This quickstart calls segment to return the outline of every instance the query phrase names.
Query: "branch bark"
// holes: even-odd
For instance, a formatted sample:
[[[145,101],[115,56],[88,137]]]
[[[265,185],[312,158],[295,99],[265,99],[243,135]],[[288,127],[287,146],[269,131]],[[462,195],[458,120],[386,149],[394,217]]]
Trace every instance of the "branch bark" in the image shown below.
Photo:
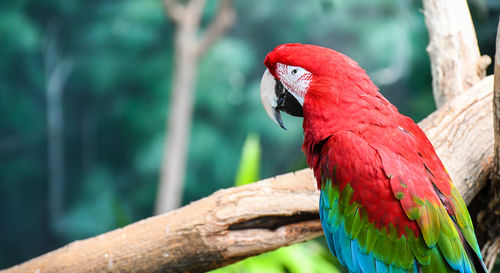
[[[419,123],[419,125],[424,131],[431,142],[447,170],[452,180],[468,205],[474,197],[486,184],[492,169],[494,140],[492,128],[493,118],[492,112],[493,86],[493,76],[488,76],[473,87],[454,98]]]
[[[1,272],[5,273],[24,272],[104,272],[204,272],[239,260],[254,255],[313,238],[322,234],[321,227],[318,217],[318,193],[310,168],[300,171],[261,181],[245,186],[221,190],[208,197],[167,214],[150,218],[90,239],[75,242],[64,247]],[[484,185],[493,161],[493,133],[491,129],[493,77],[490,76],[434,112],[420,124],[435,146],[460,192],[468,203]]]
[[[475,31],[466,0],[423,0],[424,13],[426,25],[428,29],[430,42],[427,48],[431,61],[431,70],[433,81],[433,91],[436,103],[438,108],[446,102],[460,93],[468,89],[485,77],[486,68],[492,60],[487,56],[481,57],[478,46]]]
[[[492,121],[487,117],[472,117],[478,119],[478,126],[487,136],[488,150],[479,150],[470,149],[472,143],[466,141],[462,143],[453,143],[452,139],[455,133],[463,134],[467,132],[468,127],[455,128],[450,131],[436,131],[427,133],[441,134],[443,136],[430,139],[437,139],[441,142],[449,142],[455,149],[460,149],[465,158],[446,158],[446,149],[452,148],[433,142],[437,151],[458,187],[468,204],[477,192],[466,189],[473,187],[482,188],[490,176],[492,183],[488,201],[479,201],[482,208],[476,216],[476,231],[483,234],[487,241],[483,248],[483,256],[489,271],[493,269],[497,256],[500,251],[500,221],[498,217],[500,213],[500,167],[500,73],[499,65],[500,59],[500,25],[499,25],[496,48],[494,86],[493,107],[485,100],[471,101],[493,110]],[[431,70],[433,78],[433,91],[435,100],[438,108],[454,98],[466,87],[474,85],[484,77],[486,68],[491,61],[486,55],[481,58],[471,17],[465,0],[423,0],[425,17],[430,39],[430,43],[427,49],[431,59]],[[463,167],[470,168],[477,162],[489,162],[489,158],[493,158],[493,164],[484,165],[476,171],[455,169],[454,166],[459,166],[453,161],[464,160],[472,163]],[[464,183],[456,183],[460,177],[465,177]],[[437,119],[434,121],[445,122],[448,117],[443,117],[442,120]],[[490,134],[492,122],[494,126],[494,133]],[[490,147],[491,142],[493,137],[494,147]],[[491,96],[485,93],[483,98]],[[462,176],[469,173],[470,177]],[[425,119],[422,124],[426,123]],[[474,87],[478,87],[480,83]]]
[[[102,235],[82,241],[77,241],[62,248],[2,272],[177,272],[201,272],[239,260],[246,257],[319,236],[323,232],[317,214],[319,198],[311,172],[307,169],[299,172],[276,177],[245,186],[221,190],[208,197],[170,213],[150,218]]]
[[[487,268],[491,273],[498,255],[500,252],[500,219],[497,217],[500,216],[500,23],[499,21],[496,40],[496,52],[494,62],[494,83],[493,106],[494,140],[494,155],[493,170],[491,174],[491,187],[488,206],[482,211],[479,214],[478,220],[481,220],[480,228],[486,227],[488,240],[483,249],[483,254]]]
[[[495,152],[493,169],[492,176],[492,186],[497,189],[496,195],[500,198],[500,21],[497,29],[496,46],[496,50],[494,62],[494,92],[493,103],[494,125],[494,150]]]

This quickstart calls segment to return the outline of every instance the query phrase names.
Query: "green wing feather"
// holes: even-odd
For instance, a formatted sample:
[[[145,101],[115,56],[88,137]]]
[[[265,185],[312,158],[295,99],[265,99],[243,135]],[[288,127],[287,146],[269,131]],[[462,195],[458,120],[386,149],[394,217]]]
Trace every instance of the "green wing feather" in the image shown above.
[[[362,255],[372,255],[376,263],[397,268],[403,272],[415,272],[417,264],[422,272],[476,272],[476,268],[467,253],[464,244],[469,244],[475,253],[479,252],[471,221],[465,205],[455,188],[451,185],[451,193],[447,198],[450,208],[445,207],[433,186],[430,180],[421,183],[428,183],[425,188],[414,178],[408,178],[408,174],[420,175],[419,171],[423,171],[423,178],[427,179],[427,174],[423,162],[420,169],[408,171],[408,167],[417,165],[404,165],[405,158],[396,158],[399,165],[384,164],[388,156],[397,156],[386,150],[381,152],[350,132],[342,136],[346,141],[339,140],[337,135],[331,138],[323,149],[335,149],[337,145],[341,146],[345,154],[350,154],[354,160],[328,151],[324,151],[328,156],[321,162],[323,171],[334,170],[330,175],[322,175],[322,195],[323,227],[332,234],[335,249],[335,234],[341,227],[349,240],[356,242]],[[366,202],[363,197],[355,194],[355,189],[360,189],[359,183],[363,183],[362,187],[370,187],[368,183],[373,181],[362,181],[360,166],[364,164],[375,165],[378,161],[362,162],[371,158],[369,153],[375,154],[381,158],[378,162],[378,167],[384,171],[386,184],[393,194],[391,202],[399,203],[406,214],[407,220],[414,221],[418,224],[418,233],[406,226],[403,232],[397,222],[383,225],[373,219],[368,212]],[[345,257],[341,257],[348,266],[350,261]],[[389,209],[380,206],[380,210]],[[381,190],[374,187],[372,191]],[[362,152],[366,155],[355,155]],[[339,256],[346,253],[335,253]],[[405,172],[396,167],[404,168]]]

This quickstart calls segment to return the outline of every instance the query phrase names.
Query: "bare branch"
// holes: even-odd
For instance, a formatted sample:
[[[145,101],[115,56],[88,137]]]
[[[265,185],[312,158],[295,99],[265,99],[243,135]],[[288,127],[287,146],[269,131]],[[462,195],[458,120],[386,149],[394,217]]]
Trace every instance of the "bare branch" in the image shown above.
[[[487,268],[490,273],[493,269],[498,255],[500,252],[500,237],[497,237],[496,240],[492,241],[490,240],[485,244],[483,249],[482,254],[484,257],[484,261]]]
[[[319,196],[310,171],[304,170],[299,172],[276,177],[245,186],[221,190],[208,197],[167,214],[147,219],[96,237],[74,243],[10,269],[2,272],[177,272],[205,272],[213,268],[237,261],[246,257],[310,239],[320,235],[322,231],[317,212],[318,208]]]
[[[488,76],[471,88],[445,104],[419,123],[419,124],[433,145],[455,185],[468,205],[473,198],[486,184],[492,169],[494,140],[491,125],[493,121],[492,109],[493,85],[493,76]]]
[[[186,3],[188,4],[182,4],[177,0],[163,0],[165,13],[174,23],[179,24],[189,24],[191,28],[198,28],[200,19],[201,19],[203,10],[205,6],[205,0],[191,0]]]
[[[187,5],[187,8],[190,19],[187,21],[191,21],[191,24],[197,28],[199,28],[200,23],[203,13],[204,8],[206,3],[206,0],[190,0]]]
[[[198,41],[197,55],[201,56],[209,49],[210,49],[217,39],[218,40],[224,34],[235,21],[235,13],[233,7],[233,0],[220,0],[217,12],[212,19],[209,25]]]
[[[439,107],[452,98],[471,87],[485,77],[485,70],[487,66],[491,61],[489,57],[485,56],[481,57],[477,43],[476,35],[466,0],[423,0],[425,20],[428,29],[430,41],[427,50],[430,56],[431,62],[431,69],[433,80],[433,91],[437,106]]]
[[[493,103],[494,125],[495,154],[494,159],[493,169],[492,176],[492,186],[496,191],[497,196],[500,197],[500,21],[499,23],[497,32],[496,45],[496,49],[494,67],[494,94]]]
[[[500,250],[500,231],[499,233],[500,221],[497,215],[500,215],[500,130],[500,23],[499,21],[496,40],[496,49],[494,67],[494,81],[493,104],[494,143],[494,151],[493,170],[491,173],[491,185],[489,197],[489,202],[486,208],[478,214],[479,226],[481,229],[486,230],[488,240],[483,248],[483,254],[485,259],[485,263],[491,273]]]
[[[163,5],[165,14],[175,23],[178,24],[185,15],[185,12],[186,8],[182,4],[177,1],[179,0],[163,0]]]

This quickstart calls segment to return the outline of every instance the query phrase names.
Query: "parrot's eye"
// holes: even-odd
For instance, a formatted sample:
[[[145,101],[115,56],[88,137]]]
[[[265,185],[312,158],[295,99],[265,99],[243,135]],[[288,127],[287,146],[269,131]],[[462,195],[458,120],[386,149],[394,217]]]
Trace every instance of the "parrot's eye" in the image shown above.
[[[306,70],[300,67],[294,66],[288,66],[287,69],[288,74],[290,79],[294,81],[298,80],[303,75],[308,72]]]
[[[299,106],[302,106],[305,98],[305,96],[313,75],[305,69],[298,66],[293,66],[280,63],[277,63],[275,72],[276,76],[276,80],[282,84],[282,87],[275,90],[276,96],[278,98],[283,95],[287,93],[291,94],[296,101]],[[297,108],[296,106],[291,106],[286,109]],[[290,110],[285,112],[290,113]],[[286,96],[285,99],[286,102]]]

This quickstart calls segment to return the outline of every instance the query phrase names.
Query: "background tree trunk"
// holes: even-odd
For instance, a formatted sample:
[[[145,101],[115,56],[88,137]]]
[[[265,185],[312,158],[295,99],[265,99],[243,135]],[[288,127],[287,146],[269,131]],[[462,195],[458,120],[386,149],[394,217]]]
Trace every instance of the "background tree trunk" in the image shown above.
[[[431,61],[431,65],[433,92],[437,107],[439,107],[460,93],[468,89],[485,77],[486,68],[489,64],[490,60],[488,56],[481,57],[478,46],[476,35],[470,13],[468,8],[467,1],[463,0],[423,0],[424,12],[426,25],[429,33],[429,44],[427,48]]]
[[[200,28],[200,22],[205,4],[205,0],[190,0],[187,4],[183,5],[174,0],[165,0],[164,5],[167,14],[176,26],[174,53],[175,54],[173,83],[172,87],[170,109],[167,119],[167,130],[158,190],[155,212],[157,214],[164,213],[177,208],[181,205],[187,158],[188,148],[193,110],[194,93],[198,62],[200,58],[229,27],[234,19],[232,7],[232,0],[221,0],[218,11],[202,36],[198,38],[198,32]]]
[[[59,220],[63,212],[64,201],[65,179],[64,172],[65,168],[64,149],[64,129],[63,96],[64,86],[73,69],[73,63],[68,57],[61,57],[57,44],[55,29],[49,26],[47,33],[47,38],[44,58],[44,66],[47,80],[46,87],[47,130],[47,149],[48,183],[49,217],[52,228],[55,227],[57,220]]]

